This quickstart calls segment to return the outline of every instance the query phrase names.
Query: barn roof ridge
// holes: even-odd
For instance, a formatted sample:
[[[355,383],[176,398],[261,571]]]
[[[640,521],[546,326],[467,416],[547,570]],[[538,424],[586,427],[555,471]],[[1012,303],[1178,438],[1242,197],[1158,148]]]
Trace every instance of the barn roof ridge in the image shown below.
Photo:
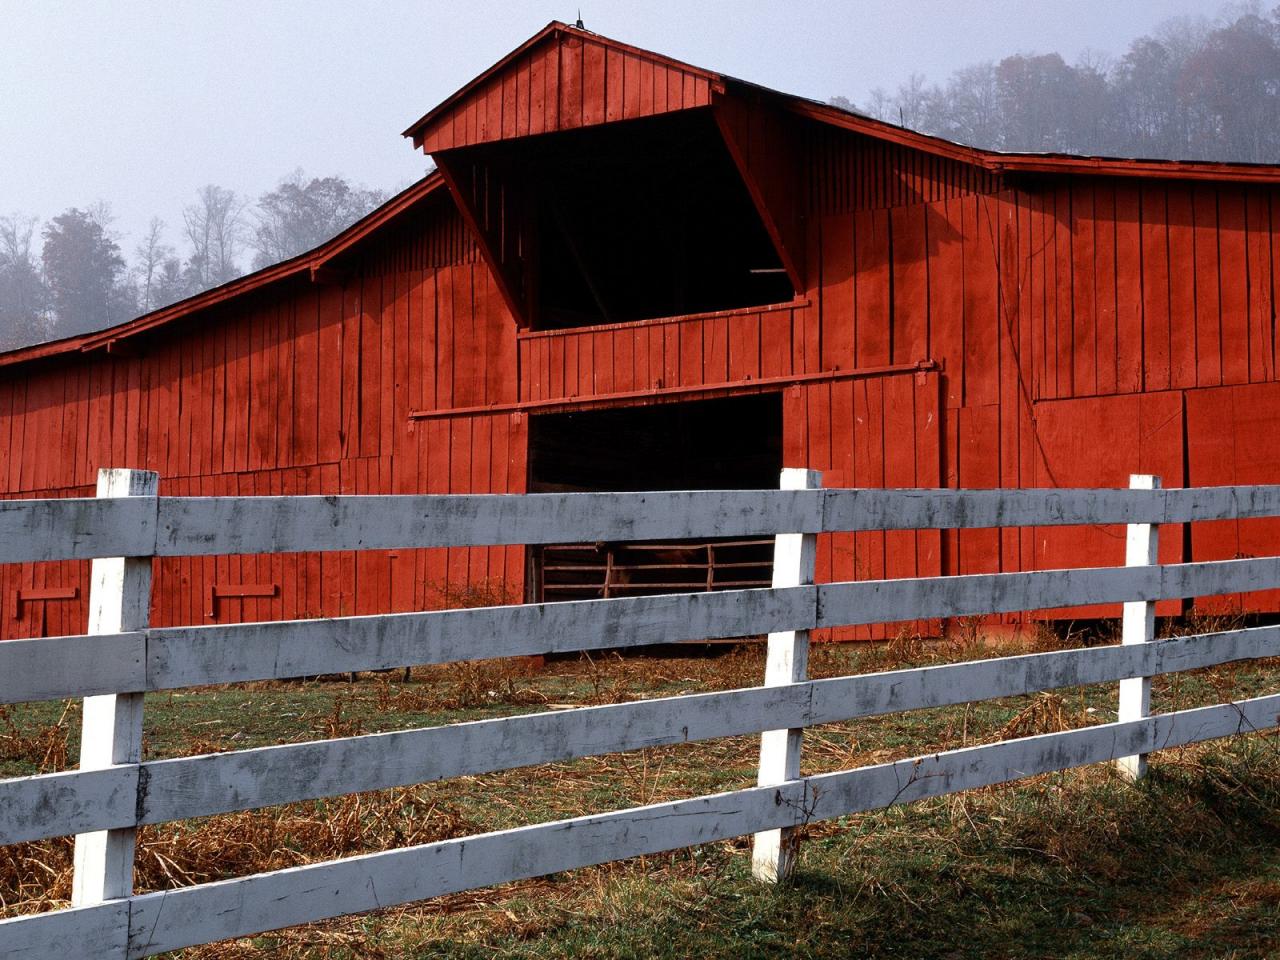
[[[1179,179],[1280,183],[1280,164],[1121,157],[1053,152],[1004,151],[972,146],[902,126],[854,111],[705,68],[577,26],[554,20],[435,106],[402,133],[420,146],[423,129],[536,46],[558,36],[578,35],[623,52],[701,76],[723,91],[727,86],[768,96],[792,113],[879,139],[977,166],[991,173],[1064,174],[1104,176],[1143,176]]]
[[[674,58],[558,21],[553,21],[447,98],[403,132],[407,138],[536,45],[558,35],[582,35],[618,50],[701,76],[719,90],[750,92],[772,99],[793,114],[896,144],[971,164],[993,173],[1136,177],[1280,184],[1280,164],[1123,158],[1052,153],[1008,153],[964,145],[828,104],[692,65]],[[307,275],[317,281],[328,263],[445,185],[441,173],[433,171],[334,237],[311,250],[151,312],[103,329],[0,352],[0,367],[73,352],[110,349],[116,341],[157,328],[292,277]]]
[[[166,325],[200,311],[290,278],[305,275],[317,281],[327,264],[443,186],[443,179],[437,170],[431,172],[317,247],[150,312],[106,328],[0,352],[0,367],[62,354],[112,348],[113,342]]]

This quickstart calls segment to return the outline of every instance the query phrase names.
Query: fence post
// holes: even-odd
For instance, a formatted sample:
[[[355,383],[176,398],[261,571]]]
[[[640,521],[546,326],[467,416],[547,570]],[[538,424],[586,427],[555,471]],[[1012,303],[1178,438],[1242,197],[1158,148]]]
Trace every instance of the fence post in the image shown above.
[[[775,686],[805,681],[808,673],[809,631],[802,630],[771,633],[768,640],[764,686]],[[763,787],[799,778],[803,729],[782,729],[762,732],[758,782]],[[774,588],[813,584],[815,574],[816,534],[778,534],[776,538],[772,582]],[[753,840],[752,873],[759,880],[771,883],[786,879],[794,866],[795,842],[792,828],[781,828],[756,833]],[[822,485],[822,473],[800,468],[786,468],[781,473],[780,488],[786,490],[820,489]]]
[[[107,634],[142,629],[149,626],[152,562],[150,557],[98,558],[92,562],[87,634]],[[141,762],[143,693],[90,696],[83,700],[82,738],[79,769],[87,770]],[[80,833],[75,840],[72,906],[85,906],[133,894],[135,828]],[[126,469],[100,469],[97,484],[97,497],[157,497],[158,476],[155,472]]]
[[[1155,637],[1155,602],[1131,601],[1123,604],[1122,645],[1152,642]],[[1118,721],[1123,722],[1138,720],[1150,715],[1151,677],[1136,677],[1119,681]],[[1127,524],[1126,549],[1126,566],[1154,565],[1158,562],[1158,526],[1145,523]],[[1135,780],[1145,777],[1147,770],[1147,756],[1143,754],[1117,758],[1115,762],[1118,770],[1126,779]],[[1130,489],[1154,490],[1161,489],[1161,480],[1156,475],[1134,475],[1130,477]]]

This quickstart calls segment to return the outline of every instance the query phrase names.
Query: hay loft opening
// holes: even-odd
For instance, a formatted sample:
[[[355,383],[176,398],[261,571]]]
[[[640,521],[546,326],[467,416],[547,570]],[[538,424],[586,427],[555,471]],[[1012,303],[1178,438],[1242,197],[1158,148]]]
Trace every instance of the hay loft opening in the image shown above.
[[[557,329],[706,312],[790,301],[797,294],[710,110],[702,109],[465,149],[437,157],[482,234],[526,328]]]
[[[534,416],[530,421],[529,492],[555,492],[704,489],[760,489],[776,487],[782,463],[782,415],[780,394],[765,395],[586,412]],[[772,538],[739,540],[714,538],[704,540],[550,545],[530,551],[529,598],[537,602],[617,596],[769,586],[772,568]]]

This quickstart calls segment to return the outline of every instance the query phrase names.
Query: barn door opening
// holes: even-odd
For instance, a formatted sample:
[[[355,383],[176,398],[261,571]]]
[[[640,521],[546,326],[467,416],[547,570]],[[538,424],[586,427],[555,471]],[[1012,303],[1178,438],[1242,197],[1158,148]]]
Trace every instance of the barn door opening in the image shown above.
[[[782,410],[779,394],[761,394],[756,396],[531,417],[529,441],[529,492],[562,492],[703,489],[765,489],[777,486],[781,465]],[[547,545],[530,551],[529,599],[536,602],[769,586],[772,568],[772,539],[711,538],[692,541]]]

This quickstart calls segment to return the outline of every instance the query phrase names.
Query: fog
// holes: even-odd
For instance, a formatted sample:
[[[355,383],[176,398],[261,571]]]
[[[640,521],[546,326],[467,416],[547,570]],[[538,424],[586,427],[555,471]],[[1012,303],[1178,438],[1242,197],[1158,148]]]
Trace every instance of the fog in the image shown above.
[[[427,3],[259,2],[86,4],[3,0],[0,60],[0,215],[31,226],[37,259],[46,223],[71,207],[92,211],[105,236],[116,241],[130,273],[154,217],[165,222],[162,238],[182,261],[184,212],[208,184],[229,192],[241,206],[256,200],[296,170],[306,171],[299,184],[334,174],[370,203],[422,176],[428,161],[399,135],[407,125],[553,19],[575,20],[578,7],[534,2]],[[1059,0],[1055,2],[890,0],[843,3],[597,2],[584,3],[581,14],[588,29],[737,77],[819,100],[843,97],[856,107],[924,126],[941,122],[923,111],[906,116],[915,99],[899,92],[941,86],[960,68],[1017,54],[1059,52],[1066,64],[1107,62],[1126,53],[1131,40],[1170,18],[1202,15],[1206,6],[1193,0]],[[248,250],[231,268],[249,270],[255,261]]]

